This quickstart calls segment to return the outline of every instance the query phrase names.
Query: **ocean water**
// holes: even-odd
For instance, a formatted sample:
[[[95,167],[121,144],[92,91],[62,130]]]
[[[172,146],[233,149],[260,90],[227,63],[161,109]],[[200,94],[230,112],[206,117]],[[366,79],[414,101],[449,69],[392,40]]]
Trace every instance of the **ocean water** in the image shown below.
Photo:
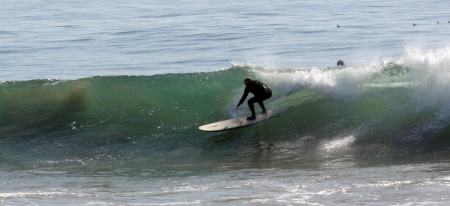
[[[273,1],[143,0],[139,1],[3,0],[0,9],[0,204],[5,205],[448,205],[450,201],[450,76],[450,7],[447,1]],[[277,115],[269,120],[251,127],[209,134],[198,130],[199,126],[216,121],[250,114],[245,104],[237,111],[235,107],[243,92],[243,79],[248,76],[261,80],[272,88],[274,95],[265,105]],[[336,61],[345,60],[346,66],[336,68]]]

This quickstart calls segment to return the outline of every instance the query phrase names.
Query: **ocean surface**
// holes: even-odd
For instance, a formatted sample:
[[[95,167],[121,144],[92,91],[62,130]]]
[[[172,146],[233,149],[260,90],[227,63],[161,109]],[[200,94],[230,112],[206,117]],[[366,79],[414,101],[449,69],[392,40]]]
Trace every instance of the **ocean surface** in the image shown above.
[[[1,0],[0,12],[0,205],[450,205],[450,3],[445,0],[421,1],[417,0],[381,1],[354,0],[338,1],[278,1],[142,0],[138,1],[74,0]],[[273,118],[250,127],[215,133],[202,132],[197,127],[212,122],[250,114],[246,103],[236,111],[236,105],[244,90],[243,80],[246,76],[260,80],[271,87],[274,95],[266,103],[266,107],[277,114]],[[337,60],[343,60],[346,66],[336,67]]]

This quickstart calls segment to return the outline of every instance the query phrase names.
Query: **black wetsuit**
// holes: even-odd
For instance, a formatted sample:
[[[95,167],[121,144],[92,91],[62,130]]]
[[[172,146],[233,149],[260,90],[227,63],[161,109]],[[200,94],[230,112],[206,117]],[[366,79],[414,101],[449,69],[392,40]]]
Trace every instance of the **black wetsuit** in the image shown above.
[[[266,110],[264,106],[263,101],[271,97],[272,95],[272,91],[268,86],[257,80],[253,80],[248,83],[248,84],[245,89],[244,93],[238,104],[238,106],[242,104],[245,100],[247,97],[249,93],[253,93],[255,97],[253,97],[248,100],[248,104],[250,109],[252,113],[252,117],[255,117],[254,105],[253,104],[257,101],[260,106],[265,114]]]

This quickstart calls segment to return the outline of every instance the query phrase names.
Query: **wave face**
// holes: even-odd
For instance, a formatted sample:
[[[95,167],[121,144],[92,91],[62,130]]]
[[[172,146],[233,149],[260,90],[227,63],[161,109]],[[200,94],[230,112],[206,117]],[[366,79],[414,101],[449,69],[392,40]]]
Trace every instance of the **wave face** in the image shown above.
[[[86,166],[105,167],[131,164],[150,165],[155,168],[173,165],[193,165],[212,161],[247,164],[256,160],[260,162],[288,162],[310,158],[336,156],[379,157],[421,153],[449,152],[450,122],[450,51],[446,49],[432,52],[411,50],[401,59],[339,68],[300,68],[276,69],[245,65],[235,65],[222,71],[184,74],[165,74],[149,76],[100,76],[69,81],[49,80],[14,81],[0,83],[0,159],[4,166],[12,167],[51,166]],[[216,133],[205,133],[197,128],[203,124],[249,114],[245,103],[239,111],[234,108],[244,90],[243,79],[248,76],[256,78],[272,87],[275,95],[267,101],[266,106],[277,113],[276,117],[251,127]]]

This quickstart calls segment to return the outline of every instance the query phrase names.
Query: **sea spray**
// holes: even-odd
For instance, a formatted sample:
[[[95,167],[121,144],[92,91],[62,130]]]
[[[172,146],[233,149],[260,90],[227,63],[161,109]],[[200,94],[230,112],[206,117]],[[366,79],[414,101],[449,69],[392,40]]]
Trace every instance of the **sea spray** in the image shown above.
[[[435,109],[439,110],[438,117],[445,119],[449,117],[450,105],[449,101],[450,97],[450,48],[441,49],[434,51],[423,51],[417,48],[408,48],[405,56],[399,61],[412,70],[408,76],[413,84],[414,96],[418,110],[429,109]]]

